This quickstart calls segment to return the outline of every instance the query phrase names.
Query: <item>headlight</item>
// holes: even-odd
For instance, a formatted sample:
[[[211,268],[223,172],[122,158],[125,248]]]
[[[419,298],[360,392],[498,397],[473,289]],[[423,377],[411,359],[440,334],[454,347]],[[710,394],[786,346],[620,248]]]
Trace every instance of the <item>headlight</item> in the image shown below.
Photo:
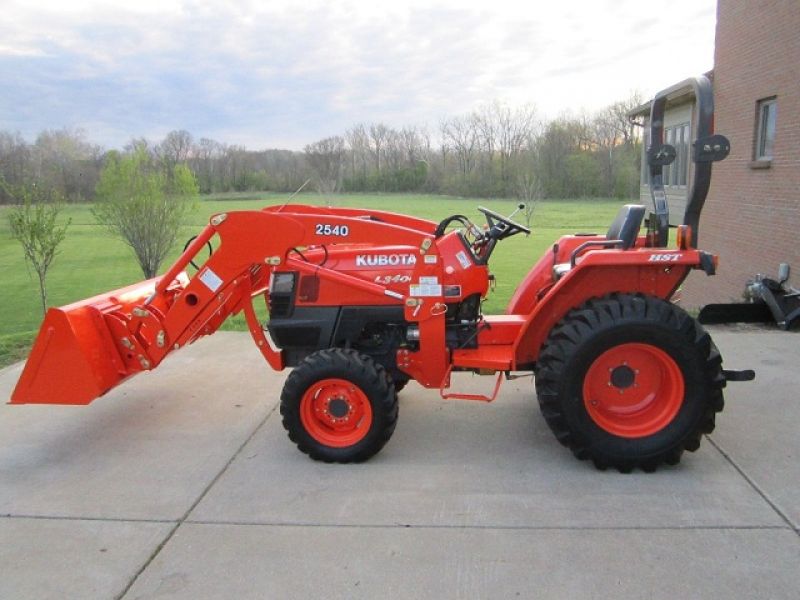
[[[271,294],[291,294],[293,290],[295,281],[295,274],[291,272],[273,272],[271,275],[269,289]]]

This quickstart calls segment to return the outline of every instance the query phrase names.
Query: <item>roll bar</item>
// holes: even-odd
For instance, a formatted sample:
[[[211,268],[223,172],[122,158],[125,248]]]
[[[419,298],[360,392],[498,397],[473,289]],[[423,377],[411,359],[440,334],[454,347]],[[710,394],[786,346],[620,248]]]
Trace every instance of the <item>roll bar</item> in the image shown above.
[[[690,78],[657,93],[651,102],[650,125],[650,146],[647,150],[647,160],[649,168],[650,188],[654,209],[650,219],[650,226],[655,235],[655,246],[664,247],[668,244],[669,208],[663,180],[663,166],[671,164],[675,160],[676,151],[673,146],[663,143],[664,118],[667,101],[678,92],[692,86],[696,101],[696,138],[692,146],[691,160],[695,163],[694,174],[688,196],[683,222],[691,227],[690,247],[697,248],[700,216],[709,190],[713,162],[723,160],[730,153],[730,142],[725,136],[713,134],[714,116],[713,89],[710,80],[705,76]]]

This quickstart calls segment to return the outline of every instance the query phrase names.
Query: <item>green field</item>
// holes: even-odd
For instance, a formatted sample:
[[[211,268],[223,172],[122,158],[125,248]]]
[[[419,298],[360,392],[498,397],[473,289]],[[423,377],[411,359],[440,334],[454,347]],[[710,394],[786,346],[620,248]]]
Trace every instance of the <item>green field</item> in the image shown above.
[[[143,278],[131,250],[122,242],[112,237],[95,223],[88,205],[66,205],[61,217],[72,221],[65,240],[48,276],[48,301],[51,306],[63,305],[138,281]],[[532,264],[561,235],[578,231],[605,231],[621,203],[620,200],[575,200],[542,201],[537,205],[533,219],[531,237],[517,236],[501,242],[492,257],[491,268],[497,279],[497,286],[484,304],[484,313],[502,312],[512,293]],[[26,266],[21,247],[10,235],[6,207],[0,207],[0,271],[3,275],[3,301],[0,305],[0,366],[24,358],[42,317],[35,274]],[[515,208],[515,201],[398,194],[394,195],[340,195],[329,197],[335,206],[352,206],[394,211],[436,220],[455,213],[465,214],[475,222],[482,224],[485,220],[476,207],[482,205],[507,215]],[[219,196],[202,200],[187,226],[179,233],[180,247],[175,248],[169,260],[176,259],[185,240],[199,231],[207,222],[210,215],[218,212],[260,208],[267,205],[284,203],[288,195],[256,194]],[[326,198],[314,194],[304,194],[292,202],[324,205]],[[242,320],[225,324],[228,329],[244,329]]]

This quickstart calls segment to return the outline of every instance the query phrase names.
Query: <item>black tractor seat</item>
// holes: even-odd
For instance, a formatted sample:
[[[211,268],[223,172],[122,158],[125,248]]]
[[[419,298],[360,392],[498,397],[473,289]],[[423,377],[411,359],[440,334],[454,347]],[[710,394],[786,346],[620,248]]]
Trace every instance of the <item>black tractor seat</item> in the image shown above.
[[[572,254],[570,262],[556,264],[553,268],[553,277],[557,280],[574,267],[582,251],[590,247],[630,249],[634,246],[646,211],[646,206],[637,204],[626,204],[620,208],[609,228],[605,240],[592,240],[580,245]]]
[[[645,214],[646,208],[644,205],[632,204],[627,204],[620,208],[617,215],[609,228],[606,236],[607,240],[619,240],[621,249],[626,250],[632,248],[635,244]]]

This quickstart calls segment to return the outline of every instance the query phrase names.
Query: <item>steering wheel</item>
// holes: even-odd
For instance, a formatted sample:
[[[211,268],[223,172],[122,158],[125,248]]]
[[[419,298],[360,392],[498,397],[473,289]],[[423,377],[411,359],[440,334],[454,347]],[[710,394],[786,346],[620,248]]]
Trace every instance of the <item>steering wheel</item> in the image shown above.
[[[531,233],[530,229],[496,212],[479,205],[478,210],[484,214],[487,220],[489,227],[488,236],[492,239],[501,240],[519,233],[524,233],[527,235]]]

